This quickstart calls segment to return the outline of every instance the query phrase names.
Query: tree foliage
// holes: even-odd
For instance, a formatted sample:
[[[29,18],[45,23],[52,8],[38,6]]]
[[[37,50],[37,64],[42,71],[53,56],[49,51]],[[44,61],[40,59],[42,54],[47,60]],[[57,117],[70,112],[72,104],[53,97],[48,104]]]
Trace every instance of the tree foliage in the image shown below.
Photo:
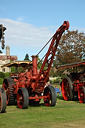
[[[26,54],[24,60],[26,60],[30,61],[29,56],[30,55]]]
[[[6,72],[5,75],[5,77],[10,77],[10,72]]]
[[[60,70],[59,70],[55,72],[54,69],[58,66],[56,65],[60,65],[72,63],[76,62],[85,61],[85,33],[81,32],[80,34],[77,30],[75,31],[67,31],[67,33],[64,33],[59,43],[59,45],[57,49],[57,50],[53,63],[50,73],[50,76],[54,76],[56,73],[56,76],[62,76],[62,73],[64,73]]]
[[[3,78],[0,78],[0,85],[4,84],[3,83]]]
[[[12,66],[11,69],[11,73],[17,73],[22,71],[23,70],[22,67],[17,67],[19,68]]]
[[[56,58],[54,63],[59,64],[64,64],[76,62],[80,61],[85,59],[85,33],[78,33],[77,29],[76,31],[66,31],[68,32],[63,35],[61,41],[60,39],[60,43],[57,50]]]
[[[41,67],[45,58],[45,57],[42,59],[38,58],[40,57],[38,55],[37,61],[38,65],[38,69],[41,69]],[[47,65],[48,67],[47,63],[44,67],[44,71],[45,70],[48,68]]]
[[[0,49],[0,53],[4,53],[1,51]]]
[[[40,60],[39,56],[37,57],[38,69],[42,68],[41,67],[43,62],[44,61]]]
[[[1,72],[0,73],[0,78],[4,78],[3,79],[5,78],[5,73]]]

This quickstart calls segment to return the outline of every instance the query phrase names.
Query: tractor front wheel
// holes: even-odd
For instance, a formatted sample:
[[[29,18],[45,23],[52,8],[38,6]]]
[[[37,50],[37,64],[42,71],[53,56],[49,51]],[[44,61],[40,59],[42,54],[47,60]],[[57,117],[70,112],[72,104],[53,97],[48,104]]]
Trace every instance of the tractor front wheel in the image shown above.
[[[6,94],[3,88],[1,88],[0,91],[0,113],[4,113],[6,109],[6,105],[7,99],[6,98]]]
[[[44,96],[46,96],[48,97],[44,99],[44,101],[45,105],[49,107],[50,106],[55,106],[56,105],[56,101],[57,97],[56,92],[54,88],[52,86],[48,85],[44,90]]]
[[[62,83],[61,87],[62,93],[64,100],[72,100],[73,99],[73,95],[72,82],[70,78],[69,77],[65,77],[62,81]]]
[[[29,100],[29,96],[28,92],[26,88],[21,88],[18,90],[17,97],[17,103],[19,108],[24,109],[28,108]]]
[[[80,103],[85,103],[85,87],[83,86],[79,88],[78,92],[78,96]]]

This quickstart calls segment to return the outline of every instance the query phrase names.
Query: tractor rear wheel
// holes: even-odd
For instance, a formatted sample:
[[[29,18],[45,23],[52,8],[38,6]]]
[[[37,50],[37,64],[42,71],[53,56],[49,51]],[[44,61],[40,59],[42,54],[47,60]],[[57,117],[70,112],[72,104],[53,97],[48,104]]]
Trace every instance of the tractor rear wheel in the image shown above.
[[[3,86],[2,86],[6,93],[7,97],[7,104],[11,105],[15,104],[14,94],[14,90],[13,85],[15,84],[13,79],[10,77],[6,78],[5,78],[3,82]]]
[[[83,86],[79,88],[78,92],[78,96],[80,103],[85,103],[85,87]]]
[[[56,92],[54,88],[52,86],[48,85],[44,90],[44,96],[46,96],[48,97],[44,99],[44,102],[47,107],[51,106],[55,106],[56,105],[56,101],[57,97]]]
[[[29,100],[29,96],[28,92],[26,88],[21,88],[18,90],[17,97],[17,103],[19,108],[24,109],[28,108]]]
[[[6,109],[6,94],[3,88],[1,88],[0,91],[0,113],[4,113]]]
[[[64,100],[72,100],[73,99],[73,95],[72,82],[70,78],[69,77],[65,77],[62,81],[62,83],[61,87],[62,93]]]

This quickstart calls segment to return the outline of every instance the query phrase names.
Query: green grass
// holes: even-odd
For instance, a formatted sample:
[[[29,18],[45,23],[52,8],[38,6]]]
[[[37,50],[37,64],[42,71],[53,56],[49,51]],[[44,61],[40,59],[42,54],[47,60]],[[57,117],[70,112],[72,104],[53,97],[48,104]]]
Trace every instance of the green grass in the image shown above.
[[[60,98],[57,98],[57,103],[55,107],[47,107],[42,104],[39,106],[29,106],[29,108],[27,109],[20,109],[16,107],[18,106],[7,106],[6,113],[0,114],[0,128],[84,128],[85,126],[85,104],[82,104],[77,101],[64,101],[61,96]]]

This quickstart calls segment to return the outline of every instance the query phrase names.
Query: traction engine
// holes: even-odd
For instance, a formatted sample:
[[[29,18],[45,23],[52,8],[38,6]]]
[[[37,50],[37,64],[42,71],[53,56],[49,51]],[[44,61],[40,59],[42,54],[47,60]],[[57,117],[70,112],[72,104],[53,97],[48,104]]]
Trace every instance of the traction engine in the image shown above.
[[[60,66],[59,65],[59,69],[72,68],[74,69],[74,66],[76,68],[76,72],[74,72],[70,73],[67,77],[63,78],[62,82],[61,83],[61,87],[62,93],[64,100],[79,100],[80,103],[85,103],[85,62],[78,62],[76,63],[68,64]],[[81,67],[82,69],[82,71],[80,72],[78,72],[77,67]]]
[[[13,76],[13,73],[12,76],[4,79],[2,87],[6,91],[7,99],[7,104],[15,104],[15,101],[17,101],[17,104],[19,108],[28,108],[28,105],[31,104],[39,104],[40,100],[43,99],[46,106],[55,106],[56,104],[56,93],[54,88],[50,85],[49,84],[46,88],[45,86],[46,84],[49,80],[49,71],[50,71],[57,48],[60,39],[64,31],[68,29],[69,27],[69,23],[68,21],[64,21],[63,25],[61,25],[54,35],[52,37],[47,43],[41,50],[37,55],[33,56],[32,57],[32,62],[28,62],[27,66],[25,66],[25,72],[19,73],[18,74]],[[38,73],[37,66],[37,58],[39,54],[45,47],[50,41],[50,45],[46,54],[45,54],[43,62],[39,72]],[[21,65],[24,67],[24,64]],[[10,66],[10,64],[7,65]],[[4,67],[3,65],[2,67]]]

